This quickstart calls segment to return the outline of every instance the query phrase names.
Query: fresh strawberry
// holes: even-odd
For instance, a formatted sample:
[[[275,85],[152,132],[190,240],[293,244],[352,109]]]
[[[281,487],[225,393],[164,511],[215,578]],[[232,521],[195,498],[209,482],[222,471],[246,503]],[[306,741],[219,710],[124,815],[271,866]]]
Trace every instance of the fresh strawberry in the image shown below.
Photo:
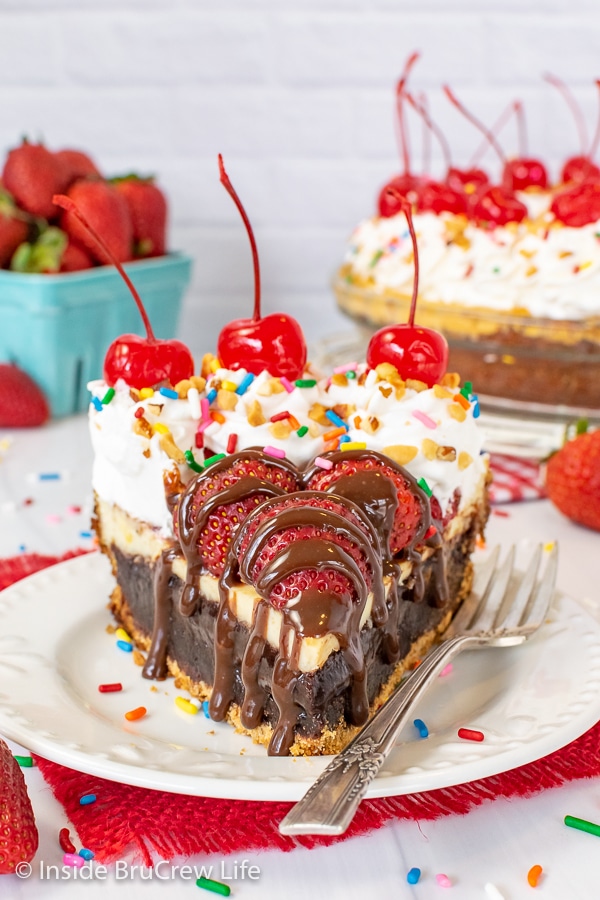
[[[51,219],[56,217],[58,211],[52,201],[53,194],[63,192],[65,179],[63,166],[53,153],[41,144],[32,144],[25,141],[18,147],[13,149],[8,153],[2,174],[2,180],[5,188],[14,198],[18,206],[32,215],[41,218]]]
[[[38,386],[30,376],[12,364],[0,363],[0,427],[33,427],[42,425],[48,420],[50,413],[48,404],[44,395]]]
[[[600,429],[580,434],[568,442],[548,460],[546,471],[546,486],[548,497],[563,514],[574,521],[589,528],[600,531]]]
[[[256,581],[264,569],[277,557],[281,557],[290,546],[299,542],[314,539],[321,541],[325,555],[329,544],[336,544],[355,562],[361,573],[369,590],[371,585],[372,573],[363,550],[357,542],[347,536],[334,520],[325,518],[318,524],[301,524],[281,527],[260,548],[260,552],[253,562],[251,577]],[[268,500],[246,518],[238,543],[238,560],[242,561],[259,526],[286,510],[312,508],[329,512],[360,529],[369,543],[373,539],[366,523],[341,499],[329,494],[315,491],[303,491]],[[269,595],[269,602],[279,610],[304,593],[329,594],[333,593],[355,600],[356,588],[349,576],[334,568],[307,568],[289,573],[275,583]]]
[[[22,770],[5,742],[0,739],[0,874],[14,874],[18,863],[32,861],[38,847],[38,834],[33,811]]]
[[[408,479],[399,471],[386,463],[386,458],[372,452],[361,457],[361,451],[352,451],[340,459],[336,459],[336,453],[331,454],[335,465],[330,469],[316,469],[308,481],[308,487],[315,490],[336,492],[336,485],[341,478],[356,476],[363,472],[375,471],[386,476],[393,482],[397,496],[397,504],[390,536],[390,550],[393,556],[422,537],[427,518],[425,494],[419,489],[415,490]],[[344,487],[344,495],[360,504],[359,495],[354,496],[349,487]],[[330,454],[321,454],[327,459]],[[349,480],[345,485],[351,485]],[[367,516],[370,511],[366,509]]]
[[[61,165],[63,169],[64,185],[63,190],[67,190],[76,180],[88,177],[102,177],[98,168],[91,158],[84,152],[72,149],[64,149],[54,153],[54,155]]]
[[[94,262],[88,251],[75,242],[69,239],[62,255],[59,272],[68,272],[85,270],[94,266]]]
[[[118,261],[125,262],[132,258],[133,229],[131,219],[126,202],[116,189],[106,181],[94,179],[84,179],[76,182],[69,188],[67,195],[75,204],[96,231],[101,235]],[[59,222],[60,226],[74,242],[89,249],[90,257],[100,264],[107,264],[108,260],[102,250],[72,213],[63,210]]]
[[[204,526],[199,533],[197,548],[205,568],[216,577],[222,574],[232,540],[238,528],[252,510],[267,498],[268,494],[262,493],[252,480],[266,481],[278,487],[284,492],[296,491],[299,486],[293,471],[269,463],[268,458],[256,458],[252,453],[247,456],[243,452],[234,456],[230,465],[223,467],[210,467],[195,480],[191,513],[192,517],[202,513],[202,508],[207,501],[241,481],[248,479],[249,492],[235,501],[216,506],[210,513]]]
[[[135,257],[152,257],[164,255],[166,251],[166,236],[167,202],[163,193],[155,184],[153,178],[141,178],[133,174],[125,177],[112,180],[114,184],[127,203],[133,224]]]
[[[16,207],[10,195],[0,185],[0,268],[7,267],[15,251],[19,245],[27,240],[29,230],[28,217]]]

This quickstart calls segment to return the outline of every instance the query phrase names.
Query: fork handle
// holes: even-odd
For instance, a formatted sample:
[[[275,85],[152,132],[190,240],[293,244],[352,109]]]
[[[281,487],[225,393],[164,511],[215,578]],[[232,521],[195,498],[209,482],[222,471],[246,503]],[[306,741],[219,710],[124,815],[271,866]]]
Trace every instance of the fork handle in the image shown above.
[[[279,832],[288,835],[310,834],[337,835],[344,833],[350,824],[361,800],[393,746],[396,736],[405,723],[412,709],[448,662],[467,646],[479,644],[478,640],[468,635],[461,635],[439,644],[398,688],[367,724],[340,754],[336,756],[310,788],[301,800],[296,803],[279,825]]]

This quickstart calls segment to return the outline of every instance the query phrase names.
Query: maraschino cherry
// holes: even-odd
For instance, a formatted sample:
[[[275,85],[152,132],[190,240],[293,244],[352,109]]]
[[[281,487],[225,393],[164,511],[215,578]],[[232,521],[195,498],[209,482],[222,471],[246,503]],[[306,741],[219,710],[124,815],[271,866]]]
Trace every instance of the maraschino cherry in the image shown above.
[[[520,222],[527,214],[527,207],[515,197],[513,192],[502,186],[495,185],[487,187],[477,194],[471,210],[471,214],[476,222],[489,228],[513,222]],[[505,166],[506,162],[504,154],[493,133],[476,118],[455,96],[448,86],[444,86],[443,90],[448,98],[457,109],[488,138],[489,142],[499,155],[501,161]]]
[[[447,184],[433,180],[425,180],[419,192],[416,203],[420,211],[430,211],[435,213],[448,212],[458,215],[467,213],[467,206],[466,195],[463,188],[459,191]],[[450,150],[444,135],[431,118],[426,107],[423,102],[419,102],[410,94],[406,91],[405,95],[412,108],[421,116],[428,132],[434,134],[440,144],[446,163],[447,171],[451,172],[451,163]]]
[[[72,200],[64,195],[54,195],[53,202],[75,216],[87,230],[113,263],[126,283],[140,312],[146,331],[146,338],[133,334],[125,334],[115,339],[108,349],[104,362],[104,379],[109,386],[114,386],[119,379],[123,379],[128,386],[138,389],[168,383],[173,386],[183,380],[190,378],[194,372],[194,361],[189,349],[181,342],[175,339],[163,340],[155,338],[149,319],[138,292],[121,264],[114,256],[103,239],[89,223]]]
[[[307,358],[306,343],[299,323],[293,317],[276,312],[261,319],[260,304],[260,272],[257,248],[252,228],[244,208],[226,173],[221,155],[219,155],[220,180],[236,204],[248,233],[252,251],[255,287],[254,312],[252,319],[238,319],[227,324],[220,333],[217,345],[217,353],[223,367],[233,370],[243,368],[256,375],[266,370],[273,376],[295,380],[302,374]]]
[[[403,173],[396,176],[382,188],[377,201],[379,216],[386,218],[396,215],[403,210],[397,201],[397,197],[407,197],[411,202],[415,203],[426,180],[421,176],[415,175],[410,172],[410,157],[404,112],[405,88],[411,69],[421,55],[417,51],[409,56],[396,87],[396,125],[399,145],[403,161]],[[394,188],[393,192],[387,189]]]
[[[589,153],[584,153],[587,145],[587,135],[585,123],[581,110],[574,97],[565,83],[553,74],[547,74],[543,77],[560,92],[569,107],[574,118],[579,137],[581,151],[580,155],[569,158],[563,166],[561,173],[561,182],[566,183],[580,183],[587,180],[592,180],[600,178],[600,168],[592,161],[592,156],[597,144],[598,130]],[[600,86],[597,80],[596,85]]]
[[[430,387],[439,382],[446,371],[448,360],[448,345],[442,334],[434,330],[414,325],[418,292],[419,270],[419,262],[417,242],[410,205],[406,198],[398,197],[398,203],[406,217],[413,246],[414,260],[414,281],[408,323],[387,326],[374,333],[367,348],[366,361],[369,368],[373,369],[382,363],[390,363],[396,368],[403,379],[414,379],[424,382]]]
[[[527,156],[526,145],[526,133],[523,106],[520,101],[515,101],[514,108],[517,116],[519,139],[519,154],[517,158],[511,159],[506,162],[503,169],[501,183],[503,188],[508,192],[512,192],[529,188],[546,189],[548,182],[547,170],[541,161]]]

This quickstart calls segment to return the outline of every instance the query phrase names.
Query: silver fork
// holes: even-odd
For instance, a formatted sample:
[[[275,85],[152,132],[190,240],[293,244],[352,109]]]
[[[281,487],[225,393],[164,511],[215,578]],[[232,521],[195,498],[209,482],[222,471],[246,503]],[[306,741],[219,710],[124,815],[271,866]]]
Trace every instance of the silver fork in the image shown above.
[[[336,756],[299,802],[292,808],[279,825],[280,832],[287,835],[310,834],[333,835],[342,834],[348,827],[364,794],[394,745],[395,739],[414,706],[452,658],[466,648],[505,647],[522,643],[538,630],[545,619],[555,586],[559,547],[555,543],[541,572],[542,545],[536,548],[523,572],[518,572],[515,566],[515,546],[511,547],[503,561],[499,560],[500,548],[496,547],[484,564],[477,568],[471,593],[445,632],[441,643],[435,647],[340,754]]]

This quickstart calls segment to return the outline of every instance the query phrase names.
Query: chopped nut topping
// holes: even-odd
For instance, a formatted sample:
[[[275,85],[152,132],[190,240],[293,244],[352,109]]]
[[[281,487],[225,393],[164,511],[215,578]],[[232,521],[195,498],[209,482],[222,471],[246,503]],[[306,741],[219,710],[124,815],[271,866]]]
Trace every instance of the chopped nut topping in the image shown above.
[[[239,398],[238,395],[231,391],[223,389],[217,391],[217,404],[220,409],[229,411],[235,409]]]
[[[322,404],[315,403],[309,408],[308,414],[309,418],[323,426],[328,427],[332,425],[325,415],[326,409]]]
[[[272,389],[272,393],[275,394],[281,393],[285,391],[285,389],[281,382],[279,378],[273,377],[270,380]]]
[[[440,384],[445,387],[452,389],[457,389],[460,384],[460,376],[458,373],[454,373],[446,372],[442,378]]]
[[[332,407],[333,412],[343,420],[347,420],[356,410],[356,406],[352,404],[337,404]]]
[[[179,399],[186,399],[190,388],[192,385],[190,379],[185,379],[179,382],[174,386],[174,390],[177,392]]]
[[[378,388],[382,395],[386,398],[388,398],[392,392],[392,387],[384,387],[383,385],[379,385]]]
[[[414,459],[418,453],[418,449],[416,446],[406,445],[391,445],[383,448],[383,453],[388,456],[399,465],[405,465]]]
[[[404,385],[404,382],[395,366],[390,363],[382,363],[377,366],[375,370],[379,381],[386,381],[394,386],[398,387]]]
[[[348,379],[343,373],[337,373],[333,375],[331,380],[334,385],[342,387],[348,387]]]
[[[150,458],[151,456],[151,452],[149,448],[146,448],[142,453],[145,458]]]
[[[132,656],[134,664],[141,667],[145,665],[146,659],[142,652],[136,649],[133,649]]]
[[[270,381],[263,381],[257,389],[257,393],[261,396],[270,396],[273,394],[273,390],[272,385]]]
[[[360,386],[364,385],[365,382],[367,377],[367,372],[365,371],[361,373],[360,373],[357,379],[357,384]]]
[[[270,424],[269,429],[270,433],[277,439],[287,439],[291,433],[292,428],[288,420],[283,420]]]
[[[473,463],[473,458],[465,451],[461,451],[458,457],[458,469],[463,470]]]
[[[360,429],[362,425],[362,420],[361,416],[356,415],[354,418],[354,426],[356,429]]]
[[[265,423],[266,419],[263,413],[262,408],[258,400],[253,400],[247,408],[247,421],[252,427],[256,427]]]
[[[309,431],[308,432],[311,438],[315,438],[321,436],[321,431],[317,422],[308,424]]]
[[[149,422],[143,416],[139,418],[136,418],[133,424],[133,429],[135,433],[139,435],[148,439],[151,439],[154,433],[154,432]]]
[[[400,400],[405,395],[406,391],[406,385],[402,384],[404,385],[401,385],[395,386],[395,396],[397,400]]]
[[[192,375],[190,379],[192,387],[196,388],[199,392],[203,391],[206,385],[206,379],[203,377],[195,375]]]
[[[171,434],[170,433],[161,435],[159,443],[162,450],[173,460],[178,463],[184,463],[186,460],[184,454],[175,443]]]
[[[439,445],[437,449],[436,454],[436,458],[442,461],[452,462],[456,460],[456,449],[452,447],[448,446],[443,446]]]
[[[148,412],[156,416],[160,416],[164,405],[162,404],[148,404],[147,408],[147,412]]]
[[[453,402],[448,405],[448,414],[453,418],[460,422],[464,421],[466,417],[466,413],[463,407],[459,403]]]
[[[381,427],[381,423],[379,419],[375,416],[369,416],[364,422],[362,428],[366,433],[370,434],[374,434]]]
[[[406,379],[406,387],[416,391],[417,392],[421,392],[428,389],[428,385],[424,382],[420,380],[416,379]]]
[[[435,397],[439,399],[450,399],[453,395],[445,388],[438,384],[433,385],[433,392]]]
[[[202,377],[206,379],[209,375],[213,373],[214,369],[215,363],[218,363],[217,357],[213,354],[209,353],[205,353],[202,359],[201,369],[201,373]]]
[[[431,460],[436,458],[439,445],[434,441],[428,438],[424,438],[421,445],[423,453],[426,459]]]
[[[140,396],[139,390],[130,387],[129,392],[130,397],[135,403],[139,402]]]

